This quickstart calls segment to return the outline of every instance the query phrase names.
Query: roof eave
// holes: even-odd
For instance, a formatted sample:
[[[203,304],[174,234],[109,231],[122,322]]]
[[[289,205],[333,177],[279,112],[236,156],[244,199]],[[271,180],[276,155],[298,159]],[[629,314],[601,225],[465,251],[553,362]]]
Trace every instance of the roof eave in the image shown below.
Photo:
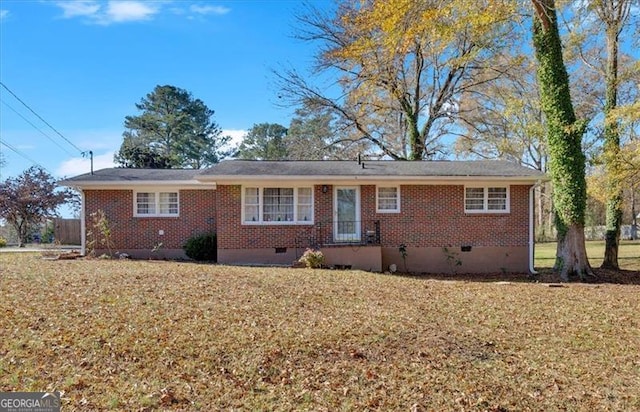
[[[196,180],[181,181],[177,180],[157,181],[151,181],[148,180],[144,181],[64,181],[58,182],[59,185],[78,188],[79,189],[97,189],[104,190],[111,189],[120,190],[129,188],[152,187],[178,187],[182,189],[216,189],[216,182],[203,182]]]

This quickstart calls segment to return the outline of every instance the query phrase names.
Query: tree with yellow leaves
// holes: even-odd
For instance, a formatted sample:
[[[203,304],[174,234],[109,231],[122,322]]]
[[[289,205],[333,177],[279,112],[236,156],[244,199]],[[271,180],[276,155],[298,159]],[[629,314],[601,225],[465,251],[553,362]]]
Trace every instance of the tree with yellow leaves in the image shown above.
[[[625,47],[633,42],[633,23],[638,21],[632,15],[632,7],[635,0],[591,0],[571,5],[574,24],[567,41],[569,52],[582,67],[580,81],[573,83],[582,83],[581,89],[592,95],[591,104],[591,129],[601,142],[596,147],[600,153],[594,161],[602,165],[601,177],[604,181],[606,212],[605,252],[601,268],[618,269],[618,253],[623,213],[624,189],[628,181],[625,170],[625,159],[629,156],[622,149],[634,127],[627,127],[617,112],[626,105],[633,105],[633,100],[637,99],[640,76],[638,63],[633,61],[634,57],[624,53]]]
[[[611,117],[613,111],[618,105],[619,73],[619,38],[631,11],[631,0],[595,0],[593,6],[594,10],[604,27],[606,42],[606,59],[605,80],[606,86],[604,112],[607,118],[604,128],[604,160],[608,183],[607,207],[606,218],[605,253],[602,267],[607,268],[618,269],[618,250],[622,220],[623,186],[624,173],[623,169],[622,154],[620,150],[620,128],[617,120]]]
[[[313,8],[299,18],[303,26],[298,36],[304,40],[321,42],[321,51],[317,54],[316,68],[318,72],[335,74],[338,79],[337,85],[322,89],[294,70],[278,74],[282,88],[282,96],[290,103],[329,110],[339,117],[342,127],[341,139],[365,144],[370,153],[394,159],[420,160],[433,158],[442,148],[440,137],[450,132],[459,114],[459,97],[479,84],[501,77],[507,68],[497,63],[512,30],[514,2],[497,0],[471,2],[460,0],[367,0],[340,3],[333,15]],[[338,92],[338,97],[329,97],[326,89]]]
[[[621,204],[622,213],[626,220],[631,223],[631,239],[638,239],[638,218],[640,202],[640,138],[636,138],[625,142],[620,148],[618,155],[617,179],[621,182],[622,189]],[[610,192],[609,182],[610,178],[602,164],[598,164],[587,177],[587,187],[589,196],[601,204],[606,205]]]

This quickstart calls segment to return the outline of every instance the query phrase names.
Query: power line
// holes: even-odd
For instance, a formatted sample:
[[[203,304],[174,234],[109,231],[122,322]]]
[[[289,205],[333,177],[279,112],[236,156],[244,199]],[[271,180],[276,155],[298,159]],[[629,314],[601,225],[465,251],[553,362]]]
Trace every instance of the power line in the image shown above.
[[[44,136],[52,142],[62,150],[64,151],[71,156],[73,156],[73,154],[59,144],[51,137],[34,124],[20,113],[14,108],[0,98],[0,101],[11,110],[29,124],[37,130]]]
[[[45,120],[20,98],[3,83],[0,80],[0,85],[3,87],[14,97],[38,118],[69,144],[81,153],[84,151],[82,150],[63,135],[61,133]]]
[[[49,170],[28,156],[9,144],[4,141],[0,140],[0,144],[1,144],[5,146],[9,149],[11,150],[18,155],[29,161],[35,165],[43,169],[49,173],[50,174],[52,174]]]

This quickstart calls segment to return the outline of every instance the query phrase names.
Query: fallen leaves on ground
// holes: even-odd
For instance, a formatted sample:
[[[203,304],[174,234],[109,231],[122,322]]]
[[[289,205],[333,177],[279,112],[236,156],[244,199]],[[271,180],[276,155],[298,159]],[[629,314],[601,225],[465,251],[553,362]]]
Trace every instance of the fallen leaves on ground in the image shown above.
[[[445,281],[422,277],[406,277],[350,271],[233,267],[178,262],[81,260],[46,261],[34,254],[0,254],[0,391],[63,391],[63,410],[328,410],[640,410],[640,285],[570,284],[562,288],[549,288],[545,284],[521,282],[480,282],[450,278]]]

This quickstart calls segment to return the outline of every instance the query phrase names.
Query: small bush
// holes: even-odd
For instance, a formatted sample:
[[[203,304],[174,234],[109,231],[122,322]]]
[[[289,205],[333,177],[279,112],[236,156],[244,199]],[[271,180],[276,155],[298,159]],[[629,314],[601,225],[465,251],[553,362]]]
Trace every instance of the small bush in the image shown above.
[[[325,258],[323,254],[320,250],[316,250],[308,248],[299,260],[301,262],[305,264],[309,268],[319,268],[325,263]]]
[[[2,237],[0,237],[0,248],[2,247],[6,247],[8,243],[6,239]]]
[[[95,257],[97,249],[102,249],[106,248],[108,252],[108,256],[112,256],[113,243],[112,238],[112,225],[106,216],[105,212],[101,209],[100,209],[90,214],[91,222],[87,232],[87,250],[89,256]]]
[[[183,247],[186,255],[190,258],[197,261],[217,261],[217,243],[216,234],[206,234],[195,236],[187,240]]]

